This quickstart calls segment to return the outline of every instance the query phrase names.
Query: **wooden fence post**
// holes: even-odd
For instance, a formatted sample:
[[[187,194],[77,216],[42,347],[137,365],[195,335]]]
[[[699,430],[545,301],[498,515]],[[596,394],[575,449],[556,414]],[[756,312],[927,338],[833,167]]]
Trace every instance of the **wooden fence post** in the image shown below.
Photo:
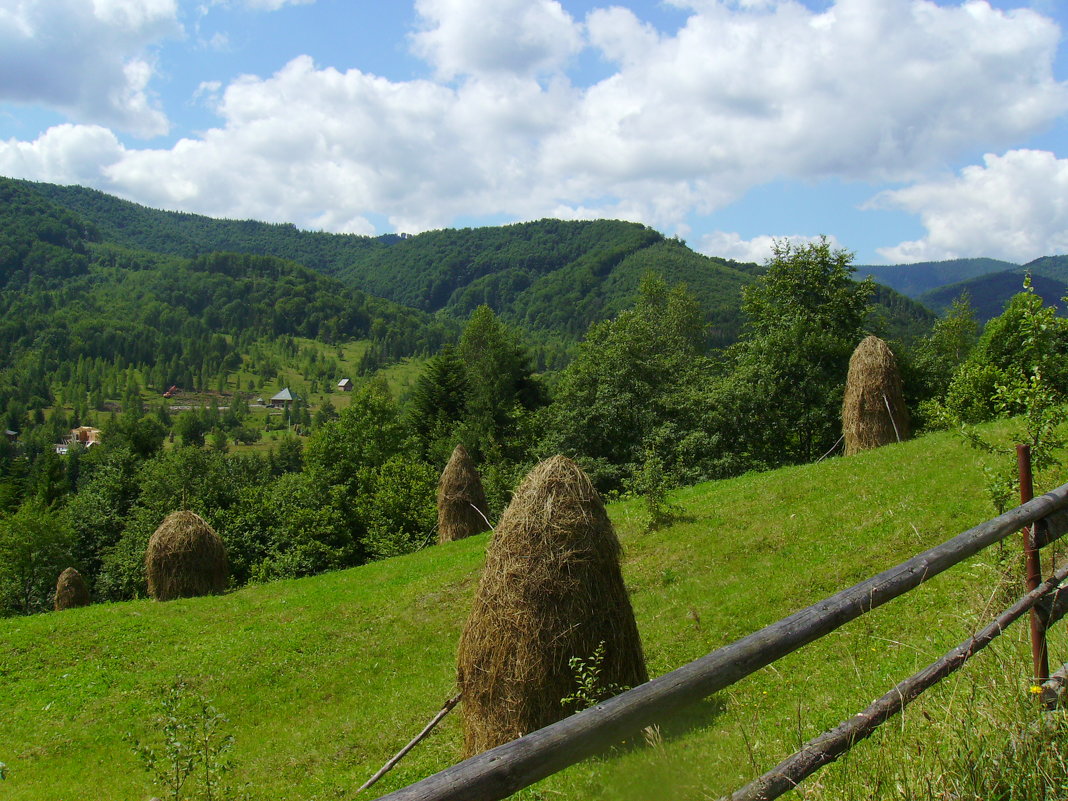
[[[1034,678],[1035,684],[1041,684],[1049,678],[1048,656],[1046,641],[1046,623],[1042,618],[1038,610],[1032,609],[1030,613],[1030,625]],[[1023,543],[1026,565],[1025,589],[1030,592],[1041,584],[1041,570],[1040,553],[1031,535],[1033,525],[1022,528]],[[1018,465],[1021,505],[1033,499],[1033,480],[1030,445],[1018,444],[1016,448]]]

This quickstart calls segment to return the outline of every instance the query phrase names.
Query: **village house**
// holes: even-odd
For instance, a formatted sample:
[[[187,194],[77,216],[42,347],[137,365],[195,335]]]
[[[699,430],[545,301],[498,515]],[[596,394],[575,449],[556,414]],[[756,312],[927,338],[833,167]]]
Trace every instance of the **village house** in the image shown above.
[[[72,446],[80,444],[87,449],[100,443],[101,434],[101,430],[97,428],[89,426],[83,426],[72,429],[69,436],[65,437],[63,442],[54,446],[56,453],[62,455],[66,454]]]
[[[287,386],[270,399],[270,406],[273,408],[285,408],[293,403],[295,397]]]

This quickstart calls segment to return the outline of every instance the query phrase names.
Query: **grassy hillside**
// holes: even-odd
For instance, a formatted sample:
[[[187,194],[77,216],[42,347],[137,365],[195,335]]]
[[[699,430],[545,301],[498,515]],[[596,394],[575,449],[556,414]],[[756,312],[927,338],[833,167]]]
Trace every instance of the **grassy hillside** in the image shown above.
[[[164,794],[151,786],[123,735],[152,740],[155,694],[180,676],[214,701],[236,738],[234,779],[255,799],[344,799],[420,728],[452,693],[455,649],[488,544],[486,535],[341,572],[244,589],[225,596],[166,603],[138,601],[0,621],[0,683],[5,703],[0,722],[0,762],[6,763],[5,800],[85,797],[141,799]],[[614,503],[609,508],[626,550],[624,569],[652,675],[659,675],[956,534],[991,515],[973,453],[951,434],[937,434],[861,455],[692,487],[673,494],[686,519],[658,532],[642,535],[635,502]],[[594,798],[663,799],[715,798],[773,764],[804,739],[854,713],[912,671],[939,656],[987,617],[976,612],[990,601],[998,573],[997,552],[979,557],[660,726],[664,741],[580,764],[519,795],[531,799]],[[460,756],[459,720],[455,713],[375,789],[384,793],[449,765]],[[832,790],[854,763],[823,773],[815,797],[842,798]],[[926,709],[934,721],[957,715],[944,695]],[[1015,666],[1025,626],[1010,633],[1004,659]],[[896,747],[892,730],[877,745],[860,745],[878,752]],[[969,694],[968,672],[949,688]],[[1063,638],[1052,645],[1055,660],[1064,656]]]

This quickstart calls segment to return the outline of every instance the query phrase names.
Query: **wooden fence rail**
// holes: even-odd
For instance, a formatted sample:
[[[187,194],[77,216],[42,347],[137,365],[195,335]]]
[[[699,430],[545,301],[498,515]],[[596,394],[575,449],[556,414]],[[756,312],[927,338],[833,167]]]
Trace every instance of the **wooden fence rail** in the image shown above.
[[[1068,578],[1068,567],[1063,567],[1041,585],[1025,595],[988,625],[937,660],[900,683],[861,712],[834,728],[805,743],[800,750],[760,777],[721,801],[772,801],[792,789],[821,767],[834,761],[861,740],[871,735],[877,727],[899,712],[927,689],[962,667],[969,659],[988,645],[1013,622],[1033,608],[1040,599],[1056,591],[1061,582]]]
[[[964,532],[942,544],[677,669],[568,718],[476,756],[381,798],[388,801],[496,801],[638,733],[641,729],[732,684],[902,594],[1026,526],[1031,526],[1068,506],[1068,483],[1054,490]]]

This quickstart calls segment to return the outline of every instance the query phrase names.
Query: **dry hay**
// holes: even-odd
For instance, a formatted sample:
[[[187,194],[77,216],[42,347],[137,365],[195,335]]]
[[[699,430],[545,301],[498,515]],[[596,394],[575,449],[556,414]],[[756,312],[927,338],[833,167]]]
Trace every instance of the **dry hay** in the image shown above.
[[[161,601],[223,592],[226,588],[229,570],[225,548],[220,538],[207,522],[191,511],[178,511],[168,515],[150,538],[145,558],[149,595]]]
[[[462,444],[458,444],[440,478],[437,498],[439,544],[475,535],[489,529],[487,504],[480,477],[470,457]]]
[[[91,602],[90,595],[84,579],[76,569],[68,566],[60,575],[57,582],[54,599],[54,609],[58,611],[77,607],[88,606]]]
[[[844,446],[846,455],[906,439],[909,435],[909,416],[903,395],[902,382],[894,355],[885,342],[874,336],[868,336],[858,345],[850,359],[842,411]]]
[[[561,700],[576,691],[575,673],[568,662],[573,656],[587,661],[603,641],[606,654],[599,677],[601,686],[633,687],[648,680],[640,639],[620,569],[621,548],[601,500],[586,474],[573,461],[559,455],[539,464],[520,485],[494,533],[472,611],[461,637],[458,656],[458,683],[463,696],[464,746],[467,757],[558,721],[568,713]]]

